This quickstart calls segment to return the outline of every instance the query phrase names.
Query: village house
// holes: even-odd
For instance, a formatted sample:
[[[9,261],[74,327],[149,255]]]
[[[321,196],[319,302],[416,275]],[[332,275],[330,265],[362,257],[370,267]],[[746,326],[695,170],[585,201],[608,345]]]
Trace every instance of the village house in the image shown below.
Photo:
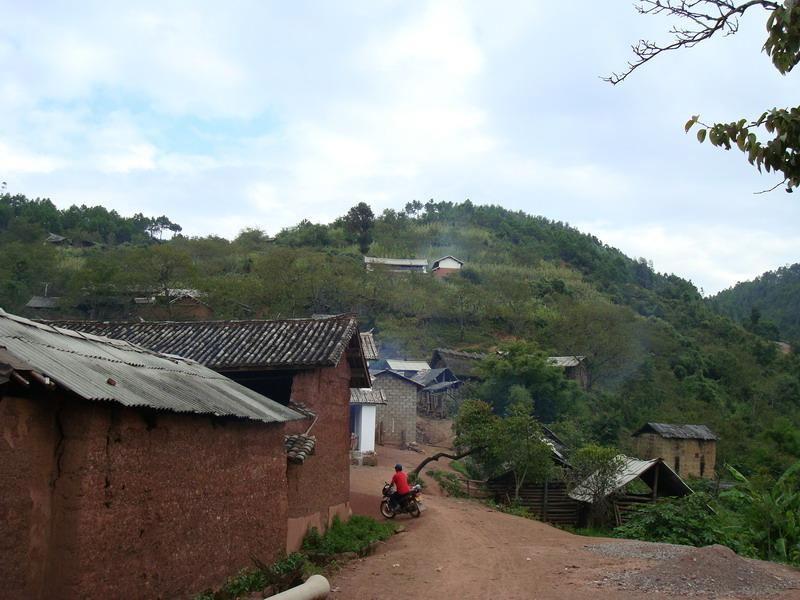
[[[634,450],[638,456],[650,459],[659,458],[667,462],[677,474],[683,477],[693,477],[711,479],[715,478],[716,442],[720,438],[704,425],[682,425],[658,423],[648,423],[632,434]]]
[[[390,443],[404,445],[416,441],[417,408],[418,392],[424,386],[412,379],[392,370],[380,370],[372,374],[372,388],[383,393],[387,404],[377,406],[378,431],[377,435],[379,443]]]
[[[418,412],[423,415],[438,418],[445,418],[453,416],[452,412],[456,407],[460,399],[460,393],[462,382],[447,368],[440,368],[417,372],[412,379],[424,387],[418,391]]]
[[[126,342],[56,328],[0,312],[0,553],[0,577],[5,598],[184,598],[218,584],[256,558],[268,564],[285,551],[290,522],[290,470],[285,449],[287,431],[293,423],[307,427],[306,416],[255,392],[191,360],[160,354]]]
[[[442,278],[456,272],[460,271],[463,266],[464,262],[452,256],[448,255],[433,262],[431,269],[432,274],[436,277]]]
[[[442,368],[448,368],[459,380],[464,381],[481,379],[476,368],[479,362],[488,355],[487,354],[466,352],[442,348],[437,348],[433,352],[430,364],[431,368],[435,369]]]
[[[292,551],[298,549],[309,527],[324,529],[336,514],[344,519],[350,515],[349,496],[350,432],[351,414],[350,410],[351,388],[370,388],[370,378],[362,348],[357,319],[350,314],[323,318],[268,320],[177,322],[58,322],[60,326],[126,340],[157,351],[192,359],[281,404],[302,410],[308,417],[306,421],[288,423],[287,434],[314,436],[314,453],[300,462],[292,462],[288,469],[289,496],[288,500],[289,524],[286,549]]]
[[[399,259],[393,258],[371,257],[365,256],[364,260],[366,271],[372,271],[377,269],[381,269],[392,272],[411,272],[426,273],[429,262],[425,259]]]
[[[551,365],[563,369],[564,374],[567,378],[578,382],[582,389],[587,389],[589,385],[589,374],[584,356],[574,355],[576,356],[554,356],[548,357],[547,362]]]

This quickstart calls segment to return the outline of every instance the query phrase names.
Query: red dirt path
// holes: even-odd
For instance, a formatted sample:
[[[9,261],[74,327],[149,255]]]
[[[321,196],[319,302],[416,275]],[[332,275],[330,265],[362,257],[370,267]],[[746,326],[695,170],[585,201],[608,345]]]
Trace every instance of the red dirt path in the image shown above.
[[[622,590],[601,581],[609,574],[627,570],[639,570],[653,566],[653,560],[609,557],[588,551],[584,546],[610,540],[577,536],[535,521],[512,516],[491,510],[477,502],[441,497],[435,493],[436,484],[429,480],[424,499],[426,509],[421,518],[413,519],[404,514],[395,520],[406,527],[406,531],[396,535],[369,557],[351,562],[332,578],[333,599],[386,600],[416,598],[454,599],[597,600],[643,598],[643,592]],[[380,518],[378,511],[382,483],[391,476],[393,463],[402,462],[410,471],[425,455],[381,446],[378,467],[352,467],[351,472],[351,504],[355,513]],[[800,600],[800,590],[792,590],[770,597],[775,598]],[[800,576],[777,565],[768,565],[783,577]],[[678,595],[659,593],[654,596],[660,600],[687,597],[682,592]],[[446,467],[444,460],[431,466]],[[732,599],[738,596],[718,596]]]

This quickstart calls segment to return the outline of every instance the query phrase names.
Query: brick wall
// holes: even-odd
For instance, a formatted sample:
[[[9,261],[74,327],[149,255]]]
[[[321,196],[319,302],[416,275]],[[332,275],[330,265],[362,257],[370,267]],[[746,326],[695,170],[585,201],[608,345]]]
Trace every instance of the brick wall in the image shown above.
[[[349,459],[350,437],[349,429],[350,369],[344,356],[337,367],[322,368],[299,373],[293,377],[291,397],[294,402],[302,403],[313,411],[317,418],[309,433],[316,437],[315,453],[302,464],[288,464],[289,514],[289,536],[286,549],[290,551],[297,549],[308,527],[326,528],[335,514],[346,520],[349,516]],[[312,423],[311,419],[287,424],[287,433],[304,433]]]
[[[681,477],[700,477],[710,479],[715,478],[716,446],[716,441],[665,438],[655,433],[644,433],[634,437],[634,447],[637,457],[645,459],[662,458],[669,467],[677,471]],[[678,459],[678,469],[676,469],[676,459]]]
[[[417,394],[418,386],[399,377],[388,373],[380,373],[373,382],[373,388],[385,391],[387,404],[377,406],[377,429],[382,432],[382,440],[389,443],[416,442],[417,400]]]
[[[189,597],[205,588],[220,585],[228,576],[251,564],[253,556],[269,563],[284,549],[287,527],[286,459],[282,449],[284,425],[154,411],[59,397],[53,394],[33,399],[0,397],[0,524],[0,578],[6,598],[160,598]]]

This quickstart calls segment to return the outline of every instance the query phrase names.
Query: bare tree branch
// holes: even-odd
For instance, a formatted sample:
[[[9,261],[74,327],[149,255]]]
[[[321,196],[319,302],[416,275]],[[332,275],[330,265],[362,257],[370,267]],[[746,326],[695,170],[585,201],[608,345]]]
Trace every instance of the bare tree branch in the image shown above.
[[[720,32],[726,35],[732,35],[738,31],[740,17],[750,8],[757,7],[770,11],[778,9],[779,3],[769,0],[751,0],[738,4],[732,0],[639,0],[635,8],[640,14],[653,15],[665,14],[685,19],[694,24],[694,27],[683,28],[676,26],[669,31],[675,37],[671,43],[664,45],[648,40],[641,40],[631,48],[637,59],[628,63],[627,68],[620,73],[614,72],[603,80],[615,85],[625,80],[631,73],[663,52],[692,47]]]

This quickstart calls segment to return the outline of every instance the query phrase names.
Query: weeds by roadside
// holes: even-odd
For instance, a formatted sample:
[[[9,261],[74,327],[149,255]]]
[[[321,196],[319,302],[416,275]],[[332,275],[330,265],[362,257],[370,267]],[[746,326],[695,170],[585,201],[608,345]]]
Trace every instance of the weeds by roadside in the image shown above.
[[[458,474],[436,470],[429,470],[425,472],[427,475],[435,480],[445,492],[448,496],[460,498],[464,498],[469,497],[462,488],[462,487]]]
[[[354,515],[349,521],[341,522],[337,517],[323,535],[315,528],[310,529],[303,542],[301,551],[289,554],[269,566],[254,558],[254,567],[243,569],[233,576],[217,591],[209,589],[195,596],[193,600],[234,600],[245,594],[270,588],[270,594],[281,592],[298,584],[313,574],[323,572],[327,569],[335,568],[344,555],[352,553],[353,557],[367,555],[376,542],[385,540],[395,533],[395,525],[376,521],[368,517]]]

